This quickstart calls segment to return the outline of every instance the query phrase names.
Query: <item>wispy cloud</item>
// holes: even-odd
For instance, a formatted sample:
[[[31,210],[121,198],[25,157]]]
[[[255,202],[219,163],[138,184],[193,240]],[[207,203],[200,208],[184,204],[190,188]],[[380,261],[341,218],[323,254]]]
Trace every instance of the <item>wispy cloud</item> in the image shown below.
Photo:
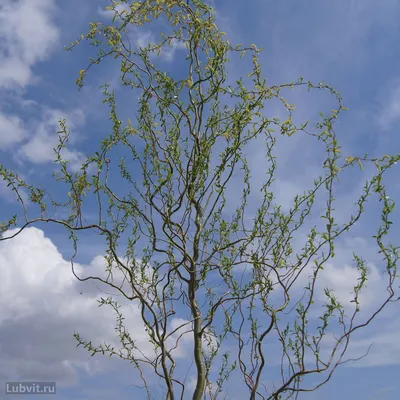
[[[25,161],[35,164],[42,164],[54,161],[56,156],[54,150],[57,146],[59,141],[57,132],[61,130],[59,122],[61,118],[66,118],[68,122],[68,126],[71,131],[71,135],[72,141],[77,135],[77,129],[84,124],[85,120],[83,113],[79,109],[66,112],[59,110],[45,107],[41,111],[40,118],[31,122],[29,126],[29,135],[27,139],[16,152],[16,156],[18,160]],[[69,160],[73,170],[79,169],[85,157],[81,152],[67,148],[62,153],[65,158]]]
[[[143,29],[145,27],[138,27],[134,26],[129,28],[128,37],[135,49],[144,48],[157,43],[161,40],[161,36],[157,39],[155,32],[150,29],[151,27]],[[161,60],[168,62],[172,62],[177,51],[186,49],[185,43],[179,41],[174,39],[169,46],[164,47],[161,52],[160,55]],[[113,18],[115,14],[115,11],[120,15],[130,11],[129,5],[125,4],[119,4],[112,10],[106,10],[98,7],[98,14],[103,17],[109,20]]]
[[[0,149],[4,150],[20,142],[24,139],[25,135],[23,122],[21,118],[17,115],[0,113]]]
[[[379,128],[386,132],[396,126],[396,124],[399,125],[400,119],[400,79],[395,79],[383,90],[381,92],[379,98],[379,106],[377,120],[377,124]]]

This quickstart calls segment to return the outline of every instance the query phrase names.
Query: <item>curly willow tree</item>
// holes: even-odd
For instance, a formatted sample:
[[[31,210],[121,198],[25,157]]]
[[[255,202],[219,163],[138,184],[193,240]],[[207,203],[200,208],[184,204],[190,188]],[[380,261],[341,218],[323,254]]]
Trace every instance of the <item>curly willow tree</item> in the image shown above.
[[[107,344],[95,345],[75,333],[75,339],[93,354],[104,353],[130,361],[142,382],[143,395],[154,399],[154,386],[161,387],[166,399],[236,398],[233,392],[248,393],[248,399],[276,399],[297,398],[300,393],[314,390],[328,381],[337,367],[344,363],[352,334],[370,323],[388,304],[397,300],[395,291],[397,248],[383,242],[389,231],[394,203],[387,195],[383,182],[384,174],[400,159],[400,155],[377,158],[342,156],[333,125],[344,109],[339,93],[324,83],[314,84],[301,79],[292,83],[270,86],[262,76],[257,46],[233,46],[218,28],[212,7],[200,0],[173,0],[113,1],[109,10],[114,13],[112,24],[92,23],[90,31],[70,46],[69,51],[86,40],[99,51],[86,68],[80,71],[77,83],[81,88],[90,69],[106,60],[119,64],[121,84],[134,92],[135,116],[123,123],[118,116],[116,96],[108,85],[103,86],[104,102],[109,105],[112,127],[110,133],[77,172],[72,172],[69,161],[62,155],[70,134],[65,120],[61,121],[56,158],[59,168],[54,175],[65,190],[66,198],[59,202],[46,190],[28,183],[11,170],[1,166],[1,176],[15,192],[21,204],[22,218],[15,216],[1,225],[3,241],[10,240],[32,224],[45,222],[65,226],[73,244],[72,271],[79,280],[96,282],[109,288],[115,294],[98,301],[116,312],[118,347]],[[360,300],[370,272],[366,261],[354,253],[354,269],[360,274],[352,292],[351,304],[341,304],[333,291],[323,287],[323,301],[317,295],[319,278],[328,261],[335,256],[335,241],[358,222],[369,196],[377,196],[382,207],[380,228],[374,238],[382,258],[381,278],[386,280],[385,298],[366,316]],[[323,145],[326,151],[321,174],[311,189],[295,197],[289,211],[278,205],[271,189],[277,167],[275,148],[278,137],[304,135]],[[327,91],[338,104],[330,115],[324,115],[311,127],[294,124],[292,117],[294,107],[282,95],[283,91],[304,86],[312,91]],[[367,164],[375,171],[355,204],[355,211],[345,223],[334,222],[335,184],[343,170]],[[79,277],[74,263],[81,231],[93,231],[106,239],[104,276]],[[125,326],[122,304],[137,308],[150,353]],[[157,23],[165,28],[158,40],[139,46],[136,35],[148,24],[153,28]],[[249,162],[249,145],[257,140],[265,154],[265,164],[253,172]],[[159,66],[174,49],[185,56],[178,69],[167,74]],[[245,78],[229,80],[229,57],[251,68]],[[321,233],[313,223],[304,231],[320,191],[324,194],[326,207],[317,207],[317,220],[324,221]],[[267,104],[281,105],[288,117],[285,122],[265,116]],[[254,198],[252,175],[255,171],[264,178]],[[65,219],[50,214],[50,209],[64,210]],[[88,207],[97,216],[90,222],[86,211]],[[294,234],[303,244],[295,250]],[[19,228],[7,236],[6,231],[18,224]],[[124,300],[117,303],[115,293]]]

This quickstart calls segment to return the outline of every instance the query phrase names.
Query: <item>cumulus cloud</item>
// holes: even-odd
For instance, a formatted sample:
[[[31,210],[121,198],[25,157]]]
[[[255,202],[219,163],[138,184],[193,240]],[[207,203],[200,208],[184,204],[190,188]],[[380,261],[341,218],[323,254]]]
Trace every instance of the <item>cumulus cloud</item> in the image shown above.
[[[56,9],[54,0],[22,0],[18,1],[4,0],[0,6],[0,57],[2,61],[0,67],[0,88],[8,93],[15,89],[24,88],[28,85],[35,82],[36,78],[33,72],[33,67],[39,62],[46,60],[55,48],[59,37],[59,31],[54,20]],[[33,123],[27,121],[21,116],[1,110],[0,115],[0,150],[15,151],[18,144],[19,148],[15,160],[22,161],[26,160],[35,164],[41,164],[54,161],[54,149],[58,142],[57,132],[59,128],[58,121],[62,116],[68,116],[71,127],[76,127],[84,122],[82,112],[77,110],[66,113],[56,109],[40,107],[37,102],[24,99],[30,108],[35,107],[35,113],[41,117]],[[69,149],[64,152],[65,158],[69,160],[72,170],[78,170],[85,158],[80,152]]]
[[[89,284],[83,285],[76,280],[71,271],[70,263],[66,261],[51,240],[45,236],[42,230],[35,228],[29,228],[13,239],[0,242],[0,302],[2,309],[0,316],[0,358],[0,380],[55,380],[61,385],[70,385],[76,382],[78,369],[84,369],[90,372],[102,371],[108,364],[107,358],[100,356],[91,360],[86,350],[77,347],[73,335],[74,331],[78,331],[84,339],[92,340],[93,344],[108,343],[118,345],[118,340],[114,331],[115,319],[112,310],[98,306],[97,298],[98,292],[86,290]],[[144,351],[150,348],[143,329],[138,310],[134,307],[125,306],[123,311],[127,318],[128,328]],[[75,269],[81,275],[98,270],[100,267],[96,261],[88,266],[76,264]],[[10,230],[6,235],[12,235],[17,230]]]
[[[91,358],[85,349],[77,348],[72,334],[77,330],[82,338],[90,341],[95,345],[107,343],[119,348],[119,340],[114,330],[116,322],[114,313],[111,308],[99,307],[97,300],[100,296],[107,297],[112,289],[90,281],[81,283],[72,275],[70,262],[65,259],[51,240],[39,229],[31,227],[24,230],[13,239],[0,242],[0,302],[2,306],[0,317],[0,343],[7,344],[0,347],[0,380],[54,380],[61,386],[71,386],[77,383],[79,370],[84,370],[91,375],[102,372],[112,365],[107,357],[100,356]],[[153,358],[154,351],[143,328],[139,309],[135,304],[126,302],[112,294],[121,305],[121,310],[125,318],[124,325],[144,355]],[[177,317],[171,319],[168,330],[172,334],[167,344],[177,359],[184,359],[192,349],[191,321]],[[79,277],[106,275],[104,257],[98,254],[88,265],[75,264],[74,268]],[[208,352],[216,345],[215,339],[208,333],[204,344]],[[7,232],[4,236],[10,236],[17,232],[17,228]],[[114,283],[118,282],[118,271],[114,275]]]
[[[55,10],[55,2],[52,0],[22,0],[18,1],[6,0],[1,2],[0,9],[0,57],[2,61],[0,65],[0,88],[4,88],[23,87],[32,82],[33,76],[32,67],[38,62],[46,59],[54,48],[59,36],[58,29],[54,22],[53,17]]]
[[[379,306],[387,295],[387,276],[384,271],[384,265],[378,256],[376,247],[369,241],[361,237],[353,236],[349,236],[336,243],[335,248],[335,257],[328,260],[323,266],[323,270],[320,270],[315,288],[315,300],[318,307],[326,302],[325,289],[329,289],[346,310],[346,312],[351,312],[355,307],[353,302],[354,298],[354,288],[358,285],[361,274],[354,260],[353,252],[365,259],[368,270],[368,279],[365,286],[360,293],[359,300],[362,314],[369,315]],[[293,290],[303,293],[303,288],[308,284],[309,280],[313,273],[315,266],[312,259],[307,265],[293,286]],[[320,308],[316,315],[321,316]]]

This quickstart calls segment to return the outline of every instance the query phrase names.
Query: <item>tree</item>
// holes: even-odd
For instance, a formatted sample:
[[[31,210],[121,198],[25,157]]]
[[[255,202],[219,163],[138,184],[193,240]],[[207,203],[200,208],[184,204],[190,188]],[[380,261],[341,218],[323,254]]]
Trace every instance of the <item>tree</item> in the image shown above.
[[[112,296],[100,299],[100,305],[109,305],[116,313],[120,348],[95,344],[76,333],[76,340],[93,354],[100,353],[116,356],[133,363],[149,399],[152,395],[152,379],[157,378],[162,382],[166,399],[214,399],[225,394],[226,386],[243,381],[250,399],[272,399],[297,398],[299,393],[316,389],[329,380],[336,368],[344,362],[352,334],[368,325],[388,304],[397,300],[395,289],[397,273],[398,248],[386,243],[395,202],[388,197],[383,182],[384,174],[400,159],[400,155],[375,158],[349,156],[344,161],[333,124],[345,109],[340,94],[325,83],[314,84],[301,78],[296,82],[269,86],[261,71],[258,47],[231,44],[217,26],[212,7],[203,1],[165,0],[113,1],[109,9],[114,12],[113,24],[92,23],[89,32],[68,48],[72,49],[85,40],[98,49],[98,53],[80,73],[76,84],[81,88],[90,69],[108,58],[119,64],[122,85],[139,95],[136,114],[125,123],[120,120],[115,93],[105,84],[103,88],[104,102],[109,106],[112,131],[76,173],[71,172],[68,160],[62,155],[70,136],[66,121],[61,121],[58,146],[55,150],[59,170],[54,176],[67,191],[66,201],[56,201],[48,190],[31,185],[5,166],[0,167],[1,177],[15,192],[23,208],[22,220],[16,215],[1,224],[2,240],[10,240],[29,226],[41,222],[61,225],[68,230],[74,249],[71,265],[77,279],[97,281],[123,296],[125,302],[138,307],[146,334],[153,350],[151,356],[137,346],[134,335],[127,331],[120,303]],[[385,267],[379,272],[387,282],[387,294],[371,315],[363,315],[361,299],[369,274],[367,262],[354,253],[354,268],[360,273],[349,304],[343,305],[327,287],[323,309],[316,295],[322,269],[335,255],[335,242],[360,220],[368,198],[377,195],[382,204],[381,225],[375,237]],[[277,168],[274,147],[278,136],[301,135],[307,135],[323,143],[326,151],[322,174],[310,189],[295,197],[288,212],[276,203],[271,188]],[[337,223],[334,216],[335,184],[342,173],[357,164],[362,168],[366,162],[376,167],[375,175],[366,182],[355,212],[346,223]],[[304,87],[310,90],[328,91],[338,103],[336,109],[309,129],[307,123],[297,125],[291,120],[294,108],[283,96],[284,90]],[[74,270],[79,233],[89,230],[106,238],[107,276],[79,277]],[[256,140],[264,143],[266,156],[260,202],[255,206],[252,175],[248,160],[247,146]],[[297,251],[293,242],[296,233],[300,235],[315,207],[317,195],[323,191],[327,205],[321,217],[325,222],[321,233],[313,225],[304,237],[302,249]],[[159,58],[172,47],[185,46],[184,74],[166,73],[160,68]],[[167,27],[157,42],[139,48],[133,44],[135,30],[158,21]],[[193,390],[187,385],[188,360],[176,357],[176,349],[189,337],[194,361],[195,383]],[[249,75],[234,82],[229,76],[230,56],[237,62],[251,56],[252,68]],[[267,384],[267,367],[272,357],[265,351],[269,342],[280,351],[272,356],[280,360],[277,369],[280,379]],[[278,101],[289,115],[285,122],[265,116],[267,101]],[[85,217],[85,204],[96,205],[97,220],[88,222]],[[69,215],[63,219],[50,215],[49,206],[67,209]],[[227,197],[228,191],[233,182],[236,192],[240,180],[241,186],[238,198]],[[116,168],[124,184],[114,185]],[[8,237],[5,232],[18,225],[18,232]],[[38,214],[31,218],[32,205],[36,205]],[[310,386],[309,375],[320,381]],[[23,191],[29,193],[29,211]],[[120,247],[125,239],[126,245],[123,254]]]

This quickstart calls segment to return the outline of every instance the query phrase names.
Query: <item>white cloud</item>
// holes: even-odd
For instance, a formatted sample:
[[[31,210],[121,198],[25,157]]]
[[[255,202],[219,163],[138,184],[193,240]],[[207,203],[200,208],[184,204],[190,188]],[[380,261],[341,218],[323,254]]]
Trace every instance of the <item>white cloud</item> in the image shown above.
[[[81,110],[73,110],[69,112],[64,112],[57,109],[44,108],[40,116],[40,119],[32,123],[30,127],[30,137],[22,144],[17,153],[17,157],[35,164],[42,164],[54,161],[56,156],[54,150],[57,146],[59,142],[57,133],[60,129],[59,120],[65,117],[67,120],[67,124],[71,131],[71,139],[70,143],[74,143],[74,136],[77,136],[75,130],[84,123],[85,119]],[[84,154],[66,147],[62,152],[63,157],[70,161],[71,170],[75,171],[78,170],[85,159]]]
[[[35,77],[32,70],[35,64],[48,58],[58,41],[59,33],[53,19],[56,10],[54,0],[24,0],[16,1],[6,0],[1,2],[0,9],[0,57],[2,61],[0,65],[0,89],[10,90],[23,87],[35,81]],[[54,161],[55,156],[53,149],[58,143],[57,132],[59,128],[58,121],[61,116],[67,114],[71,128],[84,123],[83,116],[81,110],[64,113],[56,109],[42,108],[34,101],[24,100],[24,105],[36,106],[35,112],[41,117],[33,125],[15,114],[0,113],[0,150],[15,150],[15,145],[20,145],[17,154],[17,161],[27,160],[33,163],[40,164]],[[69,159],[73,170],[79,169],[84,158],[83,154],[69,149],[64,152],[64,156]]]
[[[355,306],[352,302],[354,299],[354,287],[358,285],[361,273],[357,268],[353,258],[353,252],[365,259],[368,269],[368,279],[365,286],[360,292],[359,301],[362,316],[371,314],[382,302],[387,295],[387,276],[383,271],[384,269],[377,254],[377,248],[371,242],[359,237],[343,237],[341,241],[335,244],[335,257],[328,260],[323,266],[323,270],[319,271],[315,287],[315,293],[316,309],[315,316],[319,317],[321,313],[320,305],[326,303],[325,289],[331,290],[334,295],[348,313],[355,310]],[[297,295],[302,294],[305,287],[313,273],[315,266],[311,259],[293,286],[295,298],[292,300],[297,301]]]
[[[53,0],[22,0],[18,1],[6,0],[1,2],[0,9],[0,57],[2,61],[0,65],[0,88],[4,88],[23,87],[32,82],[34,77],[32,70],[33,65],[46,59],[54,48],[59,36],[58,30],[52,18],[55,11],[55,5]]]
[[[54,0],[22,0],[18,1],[6,0],[1,2],[0,9],[0,57],[2,61],[0,65],[0,89],[4,89],[9,92],[14,89],[24,87],[34,82],[35,78],[32,69],[35,64],[48,58],[58,41],[59,35],[58,29],[54,22],[56,9]],[[33,107],[36,114],[40,117],[33,123],[13,114],[0,113],[0,150],[15,150],[15,145],[19,145],[15,161],[22,161],[26,160],[36,164],[41,164],[54,161],[55,155],[53,150],[58,144],[59,119],[63,116],[68,117],[71,129],[84,123],[83,113],[79,109],[66,113],[56,109],[41,107],[36,101],[28,100],[23,100],[23,106]],[[78,170],[86,157],[81,153],[67,148],[63,155],[70,161],[72,170]]]
[[[115,11],[114,10],[106,10],[105,8],[103,9],[99,7],[97,11],[98,11],[99,14],[109,19],[112,19],[114,16],[116,11],[120,14],[124,12],[124,11],[128,12],[130,9],[129,5],[127,4],[119,4],[114,7]]]
[[[169,334],[176,330],[169,338],[167,341],[167,345],[174,357],[179,358],[184,358],[187,354],[187,347],[193,343],[192,324],[189,320],[184,319],[180,318],[173,318],[169,326]]]
[[[186,50],[186,46],[185,43],[177,40],[172,40],[171,42],[171,46],[166,45],[163,49],[161,53],[161,57],[166,61],[171,63],[174,59],[175,55],[178,50]]]
[[[128,35],[131,42],[138,48],[144,48],[152,44],[159,43],[162,38],[156,38],[153,32],[149,30],[145,31],[143,27],[130,26],[131,30]],[[186,44],[177,40],[172,40],[170,47],[166,44],[162,49],[160,54],[160,58],[164,61],[168,62],[172,62],[177,51],[186,49]],[[127,4],[120,4],[115,7],[115,11],[98,8],[98,14],[109,19],[113,19],[116,10],[120,14],[125,11],[129,12],[130,8]]]
[[[90,359],[86,349],[77,348],[72,335],[76,329],[84,339],[89,339],[96,345],[105,342],[117,345],[118,340],[114,331],[115,323],[114,312],[104,307],[99,308],[94,293],[84,290],[89,287],[78,282],[72,273],[70,263],[65,260],[51,240],[44,235],[43,231],[35,228],[29,228],[13,239],[0,242],[0,302],[2,309],[0,316],[0,342],[8,345],[0,347],[0,380],[22,379],[27,380],[55,380],[61,385],[70,385],[76,381],[78,368],[82,368],[90,372],[102,371],[110,364],[107,357],[100,356]],[[128,329],[143,350],[150,349],[143,331],[139,313],[134,307],[125,306],[123,312],[127,317]],[[97,265],[75,265],[78,274],[84,274],[88,267],[90,272]],[[7,235],[13,234],[17,230],[10,230]]]
[[[1,178],[0,179],[0,198],[4,200],[9,203],[14,203],[20,200],[19,199],[16,193],[12,190],[12,186],[7,186],[8,183]],[[26,188],[19,188],[19,194],[25,204],[29,204],[29,197],[25,189]],[[25,179],[24,175],[19,173],[20,174],[18,174],[21,179]]]
[[[319,296],[322,301],[324,297],[323,289],[326,287],[332,290],[339,302],[345,307],[351,306],[350,302],[354,299],[354,288],[358,283],[360,276],[360,272],[353,266],[348,265],[340,266],[336,266],[329,263],[324,267],[324,271],[321,272],[321,278],[318,284],[319,286]],[[377,307],[379,297],[386,293],[384,280],[382,276],[374,265],[369,265],[369,275],[368,284],[362,292],[361,292],[359,301],[362,308],[366,308],[370,311],[372,307]]]
[[[22,119],[15,115],[8,115],[0,112],[0,150],[4,150],[17,143],[23,140],[24,136],[24,131]]]
[[[145,48],[151,45],[161,43],[162,37],[158,38],[150,31],[144,31],[134,26],[128,36],[137,48]],[[186,50],[186,44],[175,39],[171,41],[171,45],[165,44],[160,53],[160,57],[163,61],[170,62],[174,61],[174,58],[178,50]],[[155,51],[152,56],[156,57],[157,53]]]

